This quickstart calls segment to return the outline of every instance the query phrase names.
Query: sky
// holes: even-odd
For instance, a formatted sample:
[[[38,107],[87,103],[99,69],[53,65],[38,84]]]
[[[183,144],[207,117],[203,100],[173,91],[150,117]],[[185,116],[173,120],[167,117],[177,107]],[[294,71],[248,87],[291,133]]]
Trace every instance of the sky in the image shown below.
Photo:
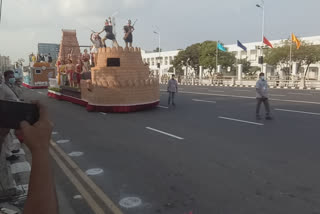
[[[158,45],[158,36],[152,32],[156,30],[161,33],[161,49],[168,50],[183,49],[192,44],[209,40],[219,40],[226,44],[235,44],[237,39],[244,43],[261,41],[262,19],[262,10],[254,6],[262,0],[135,0],[3,0],[2,19],[0,26],[0,55],[10,56],[14,62],[19,58],[27,58],[31,52],[37,53],[37,43],[60,43],[62,35],[61,29],[73,29],[77,30],[79,45],[92,45],[89,39],[90,29],[101,31],[104,25],[104,20],[110,16],[115,15],[118,42],[123,46],[123,27],[128,19],[137,20],[134,35],[134,45],[146,50],[154,50]],[[320,35],[320,29],[319,25],[320,15],[318,9],[320,5],[320,0],[274,0],[265,0],[265,36],[270,40],[288,38],[291,32],[302,37]]]

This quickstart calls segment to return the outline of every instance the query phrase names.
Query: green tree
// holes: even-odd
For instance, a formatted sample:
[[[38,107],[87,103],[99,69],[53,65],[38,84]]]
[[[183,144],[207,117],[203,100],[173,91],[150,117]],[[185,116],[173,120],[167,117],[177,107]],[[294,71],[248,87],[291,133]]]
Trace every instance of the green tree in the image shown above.
[[[196,72],[198,75],[199,71],[199,63],[200,47],[200,43],[196,43],[188,47],[184,50],[179,52],[177,56],[173,62],[173,66],[177,69],[175,70],[181,71],[184,66],[193,68]]]
[[[200,60],[199,58],[200,63],[204,68],[210,70],[208,71],[212,72],[212,70],[216,68],[217,45],[217,41],[206,41],[201,44],[200,53]],[[234,65],[236,61],[235,55],[231,52],[227,52],[219,51],[218,54],[218,64],[222,66],[223,70],[230,66],[233,71],[235,70],[235,66]]]

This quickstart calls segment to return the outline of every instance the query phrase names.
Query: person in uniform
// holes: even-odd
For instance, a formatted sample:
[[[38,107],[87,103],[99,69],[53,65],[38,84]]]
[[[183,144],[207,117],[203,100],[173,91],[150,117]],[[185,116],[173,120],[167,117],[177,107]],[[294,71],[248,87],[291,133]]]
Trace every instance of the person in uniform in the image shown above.
[[[102,44],[103,42],[104,47],[106,47],[106,45],[105,41],[108,39],[113,41],[113,47],[119,47],[118,43],[117,42],[114,34],[113,33],[113,28],[110,16],[109,18],[110,19],[105,21],[105,25],[102,31],[98,33],[100,34],[99,35],[105,31],[106,32],[106,36],[102,39]]]

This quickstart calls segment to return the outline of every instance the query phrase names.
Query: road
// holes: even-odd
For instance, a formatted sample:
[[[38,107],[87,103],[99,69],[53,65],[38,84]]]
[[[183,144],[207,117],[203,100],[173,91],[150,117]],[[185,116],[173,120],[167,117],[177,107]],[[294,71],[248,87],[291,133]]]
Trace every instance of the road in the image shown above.
[[[92,211],[92,207],[100,207],[104,213],[145,214],[205,214],[209,213],[222,214],[264,214],[303,213],[320,214],[320,173],[318,166],[320,159],[319,131],[320,119],[320,91],[311,91],[270,89],[273,121],[255,120],[255,92],[253,88],[206,87],[194,86],[182,86],[176,100],[178,106],[167,108],[167,97],[165,86],[161,86],[161,103],[159,108],[149,111],[126,114],[113,114],[89,113],[82,107],[62,101],[58,101],[47,97],[45,90],[26,90],[27,99],[38,99],[49,106],[50,115],[55,125],[53,139],[56,152],[63,162],[68,162],[64,157],[73,152],[83,152],[80,157],[68,157],[77,165],[70,168],[72,172],[89,193],[97,204],[87,203],[85,199],[72,199],[76,195],[81,195],[74,185],[74,181],[55,162],[55,170],[58,186],[64,198],[69,201],[76,213],[99,213],[99,209]],[[95,186],[89,185],[81,174],[94,167],[104,170],[96,175],[88,175]],[[134,201],[123,205],[132,205],[136,202],[137,207],[125,208],[118,203],[128,197],[136,197]],[[104,194],[95,194],[100,190]]]

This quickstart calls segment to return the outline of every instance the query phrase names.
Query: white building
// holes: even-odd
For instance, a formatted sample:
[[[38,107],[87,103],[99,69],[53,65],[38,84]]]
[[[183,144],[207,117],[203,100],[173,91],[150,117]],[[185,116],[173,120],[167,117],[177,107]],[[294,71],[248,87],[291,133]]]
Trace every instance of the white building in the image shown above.
[[[164,74],[168,74],[170,67],[172,67],[172,62],[178,54],[180,50],[174,50],[176,51],[157,52],[150,52],[142,51],[142,58],[146,64],[147,63],[149,66],[151,71],[158,71],[161,77],[163,73]],[[160,64],[160,71],[159,71],[158,64],[159,62]]]
[[[1,56],[0,54],[0,71],[4,72],[5,70],[12,69],[12,66],[11,61],[9,57],[10,56]]]
[[[261,57],[261,42],[255,42],[251,43],[243,43],[243,45],[247,48],[247,52],[244,51],[239,47],[235,44],[229,45],[225,45],[229,52],[233,52],[236,56],[237,59],[243,59],[247,58],[248,62],[249,60],[251,64],[251,66],[262,66],[258,63],[258,59],[260,55]],[[310,66],[310,69],[308,74],[308,78],[320,80],[320,64],[315,64]],[[316,45],[320,45],[320,36],[314,36],[312,37],[308,37],[298,38],[302,41]],[[280,77],[282,76],[282,72],[278,69],[276,69],[271,66],[264,64],[263,68],[263,72],[266,73],[266,72],[270,75],[274,75],[279,72]],[[281,45],[281,44],[283,40],[270,40],[271,44],[275,47]],[[298,75],[297,67],[297,63],[293,63],[293,66],[292,75]]]

